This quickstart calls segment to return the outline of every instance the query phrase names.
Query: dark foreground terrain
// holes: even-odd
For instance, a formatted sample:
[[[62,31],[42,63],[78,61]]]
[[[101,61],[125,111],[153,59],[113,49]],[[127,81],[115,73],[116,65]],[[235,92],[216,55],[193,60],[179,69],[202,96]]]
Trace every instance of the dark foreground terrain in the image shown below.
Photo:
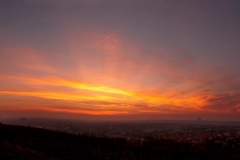
[[[170,137],[162,137],[147,136],[144,138],[117,138],[101,137],[79,134],[77,135],[43,129],[0,124],[0,160],[9,159],[25,159],[23,160],[32,159],[30,160],[39,159],[100,159],[164,159],[189,159],[193,160],[202,159],[240,159],[240,139],[234,136],[230,137],[228,136],[222,137],[221,140],[211,135],[211,139],[206,137],[197,143],[190,141],[179,141],[179,138]],[[175,135],[178,137],[182,135]],[[225,143],[222,143],[223,139]]]

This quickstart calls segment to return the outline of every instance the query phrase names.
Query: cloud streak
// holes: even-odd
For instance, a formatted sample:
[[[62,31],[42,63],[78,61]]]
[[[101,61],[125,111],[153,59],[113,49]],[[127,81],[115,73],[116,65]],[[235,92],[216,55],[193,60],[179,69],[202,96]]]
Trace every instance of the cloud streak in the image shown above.
[[[13,80],[21,84],[28,84],[31,89],[26,90],[20,89],[16,90],[0,90],[0,95],[21,96],[26,96],[39,97],[49,99],[53,99],[69,101],[79,101],[84,102],[85,100],[99,103],[94,106],[113,108],[119,109],[123,107],[127,110],[130,111],[132,107],[130,106],[139,106],[138,104],[143,104],[147,107],[159,106],[152,110],[156,112],[163,111],[160,106],[182,106],[182,109],[194,109],[194,106],[202,105],[202,101],[197,97],[180,98],[176,96],[171,96],[162,95],[158,93],[144,93],[133,91],[123,90],[95,84],[90,84],[77,81],[53,77],[38,78],[22,77],[7,76],[3,78],[6,79]],[[50,91],[46,90],[51,86],[64,87],[75,89],[71,92],[64,90],[55,90],[51,89]],[[35,87],[41,85],[44,90],[40,90]],[[108,104],[104,104],[110,102],[112,103],[116,102],[118,103],[113,105]],[[136,107],[134,111],[138,111],[140,108]]]
[[[179,63],[173,66],[165,68],[165,69],[158,74],[158,75],[162,75],[161,74],[173,69],[183,66],[189,63],[195,59],[196,59],[196,57],[192,57],[194,58],[191,58],[185,61]]]
[[[107,40],[119,32],[120,32],[126,29],[132,25],[132,24],[136,22],[143,17],[157,10],[161,7],[162,7],[162,3],[165,1],[162,1],[160,5],[158,3],[157,7],[154,8],[142,14],[141,14],[136,18],[131,21],[121,28],[117,30],[116,30],[106,37],[96,43],[90,47],[90,49],[93,48],[104,41]]]

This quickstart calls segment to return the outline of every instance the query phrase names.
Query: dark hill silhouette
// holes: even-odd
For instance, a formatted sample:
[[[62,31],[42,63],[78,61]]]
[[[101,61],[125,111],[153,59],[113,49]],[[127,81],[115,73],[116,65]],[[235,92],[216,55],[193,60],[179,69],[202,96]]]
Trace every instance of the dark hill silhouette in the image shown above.
[[[219,145],[214,142],[206,139],[202,145],[193,145],[187,142],[178,142],[174,139],[162,138],[155,139],[152,137],[145,137],[144,142],[140,139],[133,139],[129,140],[122,138],[118,138],[98,137],[87,135],[76,135],[42,129],[18,126],[0,124],[0,159],[29,159],[33,160],[44,159],[112,159],[184,159],[240,159],[240,146],[232,147],[230,143],[226,146]]]

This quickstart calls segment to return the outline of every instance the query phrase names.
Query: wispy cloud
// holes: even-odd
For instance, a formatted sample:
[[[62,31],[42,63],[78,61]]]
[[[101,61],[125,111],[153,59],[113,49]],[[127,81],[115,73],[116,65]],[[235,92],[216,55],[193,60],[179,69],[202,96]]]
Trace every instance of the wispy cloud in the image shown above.
[[[159,73],[160,76],[161,74],[173,69],[186,65],[188,63],[189,63],[195,59],[197,59],[195,57],[193,58],[191,58],[185,61],[179,63],[173,66],[168,67],[164,69],[164,70]]]
[[[157,5],[158,6],[144,13],[139,15],[139,16],[128,23],[121,28],[116,30],[106,37],[96,43],[90,47],[90,49],[93,48],[102,42],[110,38],[119,32],[120,32],[126,29],[132,25],[132,24],[136,22],[143,17],[155,11],[164,5],[163,4],[164,1],[161,1],[159,5],[158,3]]]

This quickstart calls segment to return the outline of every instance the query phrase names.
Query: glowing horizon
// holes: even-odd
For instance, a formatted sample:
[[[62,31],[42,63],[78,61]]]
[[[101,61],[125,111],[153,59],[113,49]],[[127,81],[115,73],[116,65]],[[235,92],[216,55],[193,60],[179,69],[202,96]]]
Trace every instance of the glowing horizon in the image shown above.
[[[223,1],[216,2],[212,1],[190,1],[180,2],[175,0],[125,1],[117,0],[113,2],[109,0],[91,1],[80,0],[60,1],[54,0],[50,1],[38,0],[33,2],[29,0],[24,0],[17,2],[0,1],[0,114],[29,116],[33,113],[40,116],[41,111],[54,117],[57,113],[66,114],[101,116],[128,116],[134,119],[149,119],[154,115],[156,119],[164,117],[186,119],[200,116],[204,119],[211,119],[240,120],[240,60],[239,47],[240,37],[238,29],[240,25],[239,20],[240,14],[239,9],[240,3],[236,0],[230,0],[227,4]]]

